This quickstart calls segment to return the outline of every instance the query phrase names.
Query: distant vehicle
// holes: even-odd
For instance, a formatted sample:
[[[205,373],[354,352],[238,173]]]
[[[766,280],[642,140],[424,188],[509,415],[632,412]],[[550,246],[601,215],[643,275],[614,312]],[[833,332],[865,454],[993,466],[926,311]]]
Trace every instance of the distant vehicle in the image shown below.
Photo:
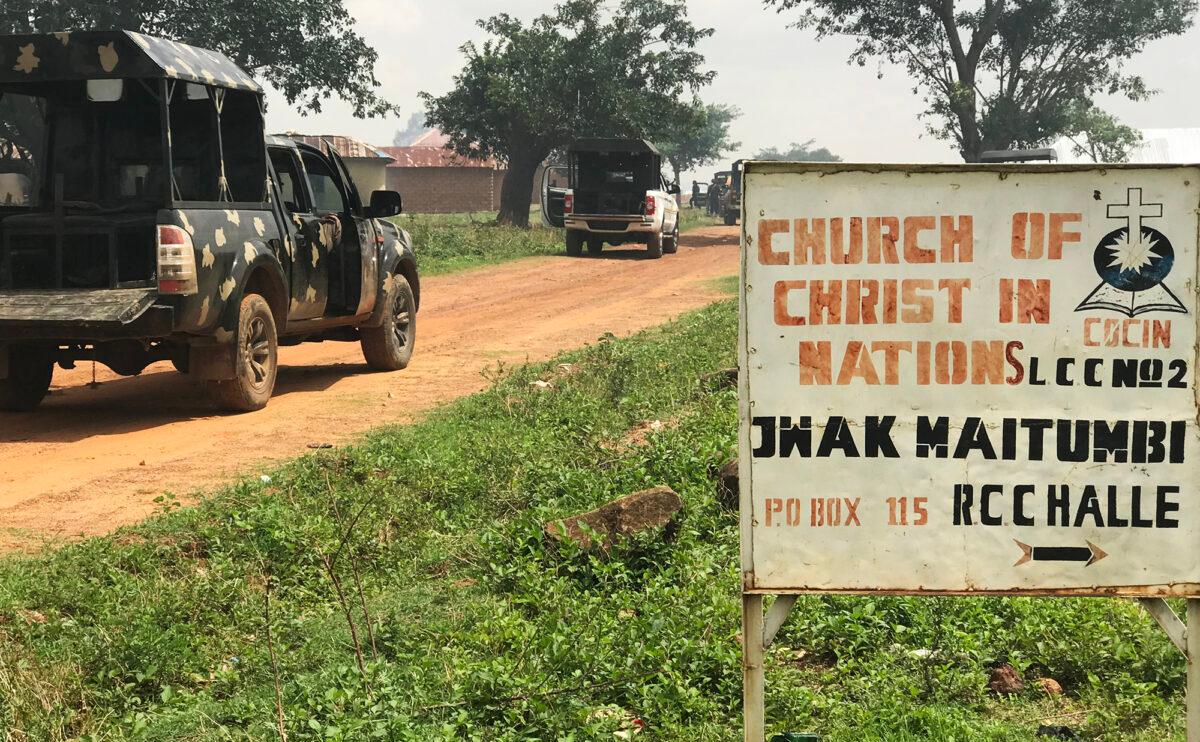
[[[730,226],[736,225],[741,216],[741,192],[742,164],[744,160],[735,161],[728,177],[728,187],[723,190],[720,197],[720,206],[719,211],[725,225]]]
[[[696,209],[704,208],[706,204],[708,196],[709,185],[704,183],[700,183],[698,195],[694,194],[689,202],[689,208]]]
[[[54,364],[71,369],[80,360],[96,360],[122,375],[137,375],[153,362],[166,360],[205,385],[222,408],[246,412],[264,407],[273,393],[278,369],[278,347],[310,340],[360,340],[367,363],[375,369],[404,369],[413,353],[420,284],[409,235],[385,219],[402,211],[399,193],[376,190],[365,205],[337,152],[264,135],[262,88],[229,59],[217,53],[135,33],[118,31],[0,37],[0,121],[13,140],[0,133],[0,172],[19,173],[0,198],[0,409],[23,411],[34,409],[48,392]]]
[[[678,246],[679,223],[678,186],[668,185],[662,174],[662,156],[648,141],[635,139],[580,139],[568,148],[568,166],[564,168],[548,168],[543,180],[542,204],[543,219],[549,226],[566,227],[566,248],[568,255],[579,256],[585,244],[590,254],[599,254],[606,243],[614,246],[632,243],[646,244],[648,257],[659,258],[664,253],[676,253]]]

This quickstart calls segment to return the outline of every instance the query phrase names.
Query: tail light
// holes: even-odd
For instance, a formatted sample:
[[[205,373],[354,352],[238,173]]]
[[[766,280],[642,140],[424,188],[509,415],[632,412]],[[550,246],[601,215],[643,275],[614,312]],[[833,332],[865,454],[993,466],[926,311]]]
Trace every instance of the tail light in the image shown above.
[[[160,294],[193,295],[198,293],[197,270],[193,243],[189,234],[183,229],[174,225],[159,225],[157,239],[157,265],[158,287]]]
[[[574,213],[574,196],[571,192],[564,195],[564,213],[569,215]]]
[[[645,206],[644,213],[646,217],[653,217],[656,213],[656,201],[653,196],[647,195],[645,202]]]

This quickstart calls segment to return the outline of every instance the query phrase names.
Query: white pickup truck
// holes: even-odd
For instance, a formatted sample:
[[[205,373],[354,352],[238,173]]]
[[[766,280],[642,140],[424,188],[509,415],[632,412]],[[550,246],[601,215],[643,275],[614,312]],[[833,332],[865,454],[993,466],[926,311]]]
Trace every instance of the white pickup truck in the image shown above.
[[[659,258],[664,253],[676,253],[678,246],[679,223],[678,186],[668,184],[661,173],[662,156],[648,141],[634,139],[580,139],[568,148],[568,166],[547,168],[543,181],[542,200],[543,220],[548,226],[566,227],[566,247],[568,255],[579,256],[586,244],[589,254],[599,254],[606,243],[613,246],[631,243],[646,244],[649,258]]]

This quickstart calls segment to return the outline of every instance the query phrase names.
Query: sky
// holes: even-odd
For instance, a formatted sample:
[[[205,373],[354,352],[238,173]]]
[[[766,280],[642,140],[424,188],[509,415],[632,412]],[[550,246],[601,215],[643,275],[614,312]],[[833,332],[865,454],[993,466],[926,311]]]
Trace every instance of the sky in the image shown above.
[[[924,107],[904,69],[897,67],[859,67],[846,64],[852,42],[842,38],[817,41],[810,32],[787,27],[786,17],[764,8],[759,0],[690,0],[689,7],[694,23],[717,30],[700,48],[718,78],[701,93],[703,100],[735,105],[744,113],[732,127],[733,138],[743,145],[728,160],[772,146],[782,147],[811,139],[851,162],[960,162],[951,145],[928,136],[919,117]],[[321,114],[304,116],[290,109],[280,94],[269,94],[268,127],[274,131],[350,135],[377,145],[390,145],[394,134],[421,105],[417,95],[424,90],[438,95],[449,89],[464,60],[460,48],[464,42],[486,37],[473,22],[502,10],[525,20],[552,9],[555,0],[507,0],[502,6],[491,0],[344,0],[360,32],[381,56],[375,71],[384,97],[402,108],[398,118],[356,120],[348,106],[332,99]],[[1200,127],[1200,96],[1195,92],[1200,81],[1200,29],[1154,43],[1130,63],[1129,70],[1143,75],[1158,94],[1147,101],[1136,103],[1119,98],[1101,99],[1101,106],[1136,128]]]

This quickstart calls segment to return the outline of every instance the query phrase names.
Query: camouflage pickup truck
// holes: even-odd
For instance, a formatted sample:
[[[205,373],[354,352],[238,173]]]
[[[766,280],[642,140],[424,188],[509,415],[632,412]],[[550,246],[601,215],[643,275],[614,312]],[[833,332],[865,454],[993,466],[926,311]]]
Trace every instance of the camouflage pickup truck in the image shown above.
[[[265,135],[262,88],[226,57],[207,50],[131,32],[84,32],[0,37],[0,410],[24,411],[36,408],[48,391],[54,366],[94,360],[123,375],[137,375],[153,362],[165,360],[206,386],[219,406],[240,412],[265,407],[277,381],[278,347],[310,340],[359,340],[369,366],[383,370],[404,369],[412,355],[421,286],[409,235],[385,218],[401,213],[400,194],[376,190],[365,205],[346,167],[332,147],[319,147]]]

